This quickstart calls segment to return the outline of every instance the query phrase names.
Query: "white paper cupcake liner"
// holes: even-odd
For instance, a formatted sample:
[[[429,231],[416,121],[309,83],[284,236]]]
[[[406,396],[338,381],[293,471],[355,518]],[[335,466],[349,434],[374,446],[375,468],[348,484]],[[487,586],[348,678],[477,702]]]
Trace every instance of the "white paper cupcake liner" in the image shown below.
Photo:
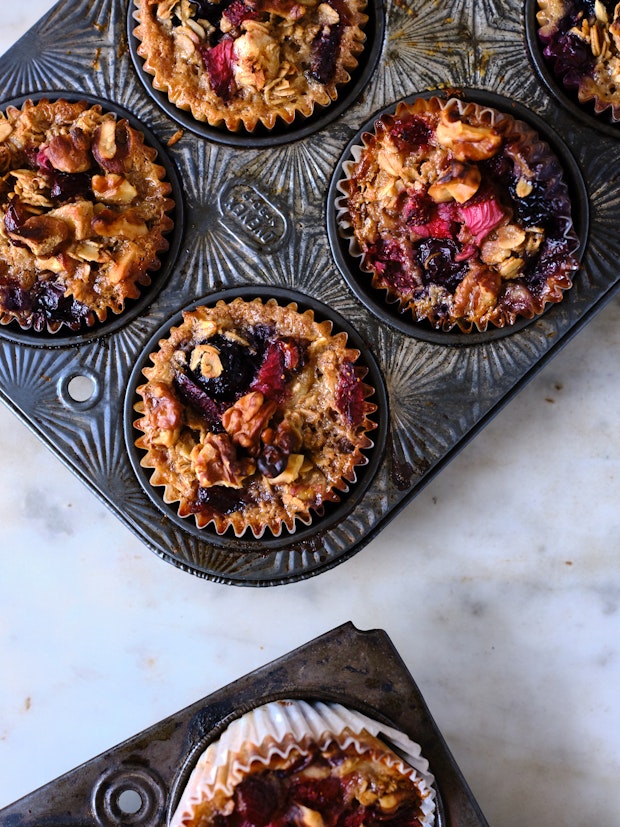
[[[275,757],[286,759],[293,750],[309,754],[309,746],[316,745],[321,749],[335,740],[342,750],[352,746],[361,754],[370,749],[363,733],[378,739],[387,752],[382,758],[386,765],[414,781],[420,795],[422,812],[421,823],[423,827],[432,827],[435,823],[436,798],[433,776],[419,746],[403,733],[339,704],[286,700],[269,703],[253,710],[232,722],[219,739],[208,746],[196,763],[170,822],[170,827],[180,827],[192,821],[194,810],[203,802],[219,797],[226,799],[231,797],[235,788],[258,763],[267,768]]]

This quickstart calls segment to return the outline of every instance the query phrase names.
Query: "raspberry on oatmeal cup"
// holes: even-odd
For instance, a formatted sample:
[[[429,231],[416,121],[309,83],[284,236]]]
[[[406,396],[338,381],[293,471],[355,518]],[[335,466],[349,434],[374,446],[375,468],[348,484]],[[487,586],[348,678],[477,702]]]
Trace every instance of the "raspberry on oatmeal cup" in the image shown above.
[[[142,416],[133,423],[143,433],[134,444],[145,452],[141,466],[154,469],[149,484],[164,487],[163,501],[178,504],[179,517],[194,516],[198,529],[212,524],[220,535],[231,527],[239,537],[249,528],[257,538],[268,528],[277,537],[284,526],[294,532],[296,519],[309,525],[313,512],[320,515],[326,502],[336,502],[356,479],[356,468],[368,462],[363,452],[373,445],[367,434],[377,426],[370,417],[377,407],[367,399],[374,390],[363,382],[366,370],[356,364],[360,352],[348,347],[345,332],[333,334],[331,321],[316,322],[312,311],[298,312],[296,304],[281,306],[275,301],[236,299],[230,302],[220,301],[213,307],[200,306],[183,314],[183,322],[159,342],[159,349],[149,357],[153,365],[143,369],[147,382],[136,389],[141,400],[135,408]]]
[[[27,100],[20,109],[10,105],[0,117],[0,323],[17,322],[22,329],[53,333],[65,326],[74,332],[106,320],[109,311],[120,315],[128,299],[138,299],[141,287],[151,284],[149,272],[160,267],[159,254],[169,248],[165,235],[173,228],[171,186],[164,178],[165,168],[155,163],[157,151],[145,144],[142,134],[111,112],[104,112],[97,103],[41,100]]]
[[[170,822],[170,827],[235,827],[239,825],[269,825],[273,827],[322,827],[326,825],[364,825],[368,827],[431,827],[435,824],[436,796],[433,777],[419,747],[404,734],[339,704],[288,700],[269,703],[255,709],[232,722],[217,741],[211,743],[199,758],[193,769]]]
[[[538,35],[543,46],[543,56],[548,61],[555,76],[568,90],[576,91],[580,104],[593,104],[596,115],[607,114],[613,123],[620,121],[620,3],[588,0],[538,0],[539,11],[536,16],[538,27]]]
[[[339,87],[348,82],[364,46],[363,28],[368,19],[364,11],[366,0],[201,0],[135,0],[138,25],[133,32],[139,43],[136,53],[144,59],[144,70],[153,76],[153,87],[167,94],[171,102],[181,109],[189,111],[195,119],[215,127],[224,126],[233,133],[243,127],[251,133],[259,123],[271,130],[279,120],[290,125],[298,114],[309,117],[317,106],[326,106],[337,99]]]
[[[578,267],[577,252],[579,243],[573,229],[570,200],[560,165],[548,146],[529,125],[493,108],[454,98],[446,101],[434,97],[399,103],[393,114],[383,114],[352,151],[352,160],[343,163],[345,178],[337,184],[342,195],[336,199],[338,230],[348,241],[351,255],[360,260],[361,278],[370,273],[373,288],[386,293],[388,302],[397,303],[401,313],[411,313],[415,322],[427,322],[436,330],[486,331],[489,326],[503,327],[514,324],[518,317],[534,318],[550,303],[559,302],[572,283],[572,275]]]

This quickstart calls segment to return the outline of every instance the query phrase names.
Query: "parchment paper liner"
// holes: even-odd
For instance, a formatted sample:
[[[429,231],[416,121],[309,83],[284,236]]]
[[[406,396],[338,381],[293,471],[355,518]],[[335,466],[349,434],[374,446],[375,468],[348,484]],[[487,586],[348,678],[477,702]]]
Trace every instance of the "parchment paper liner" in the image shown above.
[[[386,753],[380,760],[411,779],[417,787],[422,801],[422,827],[431,827],[435,821],[436,796],[433,776],[419,746],[403,733],[339,704],[287,700],[269,703],[253,710],[232,722],[219,739],[208,746],[197,761],[168,827],[183,827],[194,822],[196,808],[206,800],[226,800],[231,796],[235,787],[256,763],[267,766],[275,756],[286,758],[294,747],[308,752],[307,745],[315,744],[322,748],[334,741],[342,748],[353,745],[360,754],[374,750],[373,737],[382,742],[377,747],[387,747]]]
[[[282,507],[281,514],[267,521],[264,514],[259,514],[253,521],[248,509],[240,508],[230,513],[216,513],[210,516],[192,510],[190,499],[179,494],[167,479],[168,471],[161,474],[144,435],[135,440],[136,446],[146,452],[140,464],[144,467],[156,469],[149,480],[151,485],[164,487],[162,498],[166,504],[178,504],[178,515],[183,518],[194,518],[199,529],[210,527],[221,535],[231,528],[237,537],[242,537],[249,529],[256,539],[260,539],[267,529],[277,538],[285,527],[293,535],[298,522],[304,525],[311,525],[314,519],[321,519],[326,504],[339,502],[341,498],[357,480],[356,469],[369,463],[365,452],[375,447],[368,434],[378,426],[371,417],[378,407],[367,399],[375,390],[363,382],[364,413],[357,444],[352,447],[349,453],[348,470],[343,476],[333,478],[331,486],[321,491],[320,503],[307,502],[294,513],[287,513]],[[265,308],[281,309],[283,313],[293,311],[308,321],[322,337],[330,337],[340,346],[346,346],[347,334],[343,331],[333,334],[333,324],[330,320],[316,321],[312,310],[299,311],[296,302],[285,304],[269,298],[264,304]],[[366,367],[355,365],[361,352],[353,348],[345,348],[353,363],[355,375],[361,380],[367,373]],[[215,307],[224,307],[237,302],[249,305],[253,302],[263,307],[261,298],[255,298],[250,303],[238,298],[230,302],[219,301]],[[168,337],[160,341],[160,349],[170,338],[178,335],[179,327],[171,327]],[[153,374],[154,367],[146,367],[143,372],[149,380]],[[144,402],[136,403],[135,410],[144,415]],[[142,419],[138,419],[133,423],[138,430],[144,430]],[[145,385],[137,387],[137,393],[143,397]],[[159,350],[150,355],[154,366],[153,358]],[[194,308],[199,311],[204,308]]]
[[[606,115],[612,123],[617,124],[620,120],[620,82],[615,82],[610,78],[610,86],[615,84],[616,92],[609,92],[610,97],[601,97],[600,89],[588,74],[580,74],[577,69],[568,68],[561,71],[554,56],[548,52],[548,47],[559,20],[553,15],[553,11],[560,6],[564,7],[564,3],[560,3],[556,0],[536,0],[539,10],[536,16],[538,27],[538,35],[542,45],[542,52],[545,59],[549,64],[557,81],[563,84],[566,89],[576,93],[580,104],[592,104],[597,116]]]
[[[420,113],[456,109],[460,117],[475,113],[482,123],[497,128],[503,134],[528,147],[528,161],[532,167],[537,166],[536,180],[544,180],[548,194],[561,206],[562,213],[559,217],[563,237],[568,241],[568,252],[574,256],[579,245],[571,217],[571,205],[561,166],[549,146],[531,126],[495,108],[456,98],[445,100],[436,97],[424,98],[420,97],[409,103],[399,101],[393,114],[387,113],[376,120],[375,129],[406,112]],[[573,285],[568,271],[540,297],[533,296],[530,309],[516,312],[498,307],[479,322],[471,323],[461,320],[451,323],[447,321],[435,323],[431,318],[416,315],[412,296],[401,296],[388,285],[382,284],[372,267],[367,264],[353,229],[347,203],[351,175],[364,150],[375,141],[376,132],[363,132],[360,137],[361,143],[351,147],[351,158],[341,165],[346,176],[337,182],[336,187],[341,194],[335,198],[336,217],[339,234],[348,242],[348,250],[361,272],[370,275],[372,286],[377,289],[378,303],[382,291],[387,304],[398,304],[400,313],[412,312],[414,322],[429,321],[433,327],[448,332],[456,326],[465,334],[477,329],[484,333],[490,324],[499,328],[513,324],[520,317],[533,318],[543,312],[548,303],[556,303],[562,300],[565,291]],[[567,270],[577,270],[577,260]]]
[[[261,113],[253,112],[249,109],[236,113],[223,100],[210,105],[200,93],[202,83],[197,80],[195,88],[189,89],[182,78],[171,77],[160,56],[167,51],[166,47],[160,47],[155,54],[144,45],[148,30],[156,27],[156,22],[142,20],[139,7],[133,11],[133,18],[139,23],[132,33],[139,42],[137,53],[144,61],[144,71],[153,76],[152,82],[154,89],[167,95],[171,103],[180,109],[190,113],[195,120],[208,123],[211,127],[224,127],[232,133],[244,129],[251,134],[259,124],[270,130],[280,124],[291,125],[297,116],[305,118],[311,117],[316,107],[326,107],[337,100],[340,89],[350,82],[352,73],[358,66],[360,55],[363,51],[366,38],[363,29],[369,18],[363,11],[367,3],[361,2],[356,14],[357,21],[346,36],[349,41],[349,52],[342,55],[340,68],[332,81],[320,87],[310,89],[291,102],[283,99],[281,104]],[[140,0],[129,0],[139,6]],[[155,8],[153,4],[153,19],[156,19]]]
[[[159,195],[161,202],[161,214],[149,232],[151,240],[151,250],[130,278],[121,280],[124,290],[124,295],[116,296],[117,304],[103,304],[97,309],[85,304],[90,311],[80,319],[79,324],[73,325],[63,320],[56,321],[48,319],[45,325],[45,332],[53,334],[68,328],[74,332],[80,332],[105,321],[111,311],[116,316],[123,314],[127,300],[137,299],[141,294],[141,289],[151,284],[150,273],[159,269],[161,265],[159,256],[170,248],[166,236],[174,227],[170,214],[176,205],[170,197],[172,190],[170,182],[166,181],[166,169],[155,162],[157,155],[156,149],[146,144],[143,133],[136,128],[127,123],[126,127],[144,157],[150,165],[152,180],[159,189]],[[40,333],[44,329],[36,325],[36,317],[33,315],[29,322],[7,309],[0,307],[0,324],[6,325],[16,322],[23,331],[35,330]],[[63,104],[68,102],[63,98],[51,99],[44,97],[36,100],[28,99],[20,107],[8,106],[5,111],[13,117],[33,106]],[[113,114],[117,125],[127,122],[112,109],[106,110],[98,103],[90,103],[85,100],[76,103],[85,106],[84,112],[92,111],[98,115]],[[92,175],[105,174],[105,170],[93,168]],[[66,291],[65,297],[72,295]],[[37,276],[35,283],[41,281]]]

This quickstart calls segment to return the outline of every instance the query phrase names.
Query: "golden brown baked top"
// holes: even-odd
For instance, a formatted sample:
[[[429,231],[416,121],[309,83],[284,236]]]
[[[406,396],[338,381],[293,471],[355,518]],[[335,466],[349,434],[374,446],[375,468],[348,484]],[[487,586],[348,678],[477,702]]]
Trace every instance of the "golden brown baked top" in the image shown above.
[[[542,311],[547,303],[560,301],[578,264],[573,254],[578,244],[573,232],[567,190],[556,159],[530,126],[487,107],[434,98],[399,104],[394,114],[383,115],[376,123],[374,134],[366,134],[356,161],[345,165],[347,180],[340,185],[346,196],[340,218],[344,233],[353,239],[352,253],[362,256],[362,269],[372,273],[372,286],[386,291],[389,300],[399,302],[401,312],[410,311],[416,321],[427,320],[433,327],[448,330],[457,325],[463,332],[514,323],[519,315],[530,318]]]
[[[165,170],[155,163],[156,151],[144,144],[142,135],[124,121],[86,102],[27,101],[21,109],[10,107],[0,115],[0,320],[5,323],[15,320],[24,328],[54,331],[65,325],[73,330],[105,319],[109,310],[120,314],[127,300],[139,297],[139,286],[150,284],[149,271],[159,266],[158,254],[169,246],[163,234],[172,228],[170,186],[164,179]]]
[[[219,793],[196,804],[191,813],[187,812],[173,820],[174,827],[310,827],[417,827],[424,823],[421,806],[422,796],[415,780],[402,772],[402,763],[382,742],[366,733],[357,733],[357,744],[342,746],[334,740],[323,745],[309,744],[302,749],[273,754],[267,766],[262,762],[251,764],[248,772],[234,788],[231,796]]]
[[[135,443],[147,452],[141,464],[154,470],[151,485],[165,485],[164,501],[180,503],[178,513],[183,517],[194,514],[199,528],[212,521],[219,533],[231,526],[240,535],[248,527],[259,537],[267,526],[277,536],[283,524],[293,531],[296,517],[309,523],[310,512],[335,499],[355,477],[355,467],[366,462],[361,451],[372,444],[365,433],[375,426],[368,418],[376,407],[365,399],[373,391],[362,382],[363,369],[354,365],[360,353],[346,347],[346,333],[331,334],[331,322],[315,322],[312,312],[299,313],[294,305],[283,307],[272,301],[237,299],[183,313],[183,323],[173,329],[151,356],[152,366],[143,369],[148,383],[138,388],[140,419],[134,424],[145,433]]]
[[[195,0],[135,0],[139,24],[133,33],[139,41],[138,54],[145,59],[144,70],[153,75],[155,88],[165,92],[176,106],[191,111],[193,117],[214,126],[224,125],[230,130],[237,130],[242,125],[251,132],[259,122],[272,129],[278,117],[290,124],[297,114],[311,115],[315,105],[327,105],[338,97],[337,87],[347,82],[363,48],[366,0]]]
[[[620,3],[597,0],[538,0],[539,11],[537,15],[539,35],[544,46],[543,54],[549,60],[555,74],[567,87],[576,90],[581,103],[593,101],[597,114],[609,109],[614,120],[620,120]]]

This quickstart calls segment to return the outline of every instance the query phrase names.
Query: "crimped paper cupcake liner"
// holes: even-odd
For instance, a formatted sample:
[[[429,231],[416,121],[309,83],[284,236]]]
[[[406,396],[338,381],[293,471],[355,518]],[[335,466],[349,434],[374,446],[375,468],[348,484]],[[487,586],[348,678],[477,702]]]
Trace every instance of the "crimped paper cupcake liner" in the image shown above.
[[[308,756],[314,746],[323,749],[334,742],[341,750],[352,749],[357,754],[370,753],[398,775],[409,778],[415,785],[419,794],[422,827],[431,827],[435,823],[436,795],[433,776],[419,746],[403,733],[339,704],[296,700],[285,700],[268,703],[245,714],[231,723],[216,742],[211,743],[199,758],[192,771],[168,827],[185,827],[196,824],[197,815],[205,801],[221,807],[231,797],[236,786],[251,773],[286,761],[291,756]]]
[[[19,107],[10,104],[0,119],[0,171],[4,179],[0,233],[13,257],[6,256],[4,273],[0,277],[0,325],[17,324],[22,331],[55,334],[62,331],[82,332],[124,312],[127,301],[139,298],[143,288],[151,284],[151,273],[161,266],[160,255],[170,249],[167,235],[174,227],[170,214],[175,208],[165,167],[156,163],[157,150],[145,143],[144,135],[116,113],[96,103],[43,97],[28,99]],[[91,154],[91,142],[103,124],[113,124],[114,137],[107,143],[117,149],[116,139],[124,138],[136,168],[129,170],[113,157],[96,159]],[[118,236],[128,240],[131,229],[141,243],[115,257],[111,242]],[[69,158],[82,139],[86,160]],[[59,226],[68,238],[53,245]],[[46,156],[51,150],[60,158],[53,167]],[[94,205],[94,216],[87,217],[80,207]],[[54,195],[54,188],[66,187],[69,195]],[[71,187],[83,187],[84,195],[74,195]],[[95,178],[101,191],[97,197],[93,192]],[[119,222],[127,221],[127,228],[114,229]],[[28,243],[21,240],[24,230],[28,229]],[[88,183],[79,182],[80,176],[89,176]],[[28,227],[35,220],[38,226]]]
[[[361,352],[348,347],[346,332],[334,333],[331,320],[316,322],[313,310],[298,311],[296,303],[281,305],[274,299],[245,301],[239,297],[231,302],[220,301],[212,308],[200,306],[182,314],[182,324],[169,330],[169,336],[159,341],[159,350],[150,354],[151,366],[142,370],[148,381],[135,390],[142,399],[134,408],[142,416],[133,423],[136,429],[144,433],[134,443],[143,453],[140,465],[153,469],[149,484],[163,488],[163,503],[177,505],[179,518],[194,519],[198,529],[212,527],[219,536],[230,530],[239,538],[248,530],[259,540],[267,529],[277,538],[284,529],[294,534],[298,522],[308,526],[323,515],[326,504],[338,502],[357,480],[357,470],[368,463],[367,451],[375,445],[368,434],[378,426],[372,417],[378,406],[368,400],[375,390],[363,382],[367,368],[356,364]],[[316,431],[305,413],[289,408],[286,388],[282,403],[271,400],[269,389],[257,391],[256,376],[220,407],[214,420],[208,421],[213,402],[201,402],[205,411],[196,412],[196,388],[180,389],[178,371],[172,364],[182,350],[194,352],[211,346],[195,343],[196,331],[209,330],[205,343],[220,330],[242,331],[253,326],[273,326],[277,340],[306,340],[318,348],[317,367],[324,378],[312,379],[307,373],[293,374],[303,386],[298,401],[303,407],[305,391],[327,403],[338,390],[329,391],[330,381],[340,383],[345,372],[358,390],[355,422],[330,420],[330,429],[353,441],[338,451],[337,440],[321,442],[320,455],[308,440]],[[300,434],[301,443],[290,449],[289,462],[282,473],[261,470],[260,457],[279,441],[267,442],[282,425],[285,440],[289,422]],[[177,417],[170,430],[161,430],[158,410],[168,409]],[[201,488],[208,486],[208,497],[201,499]],[[329,450],[335,455],[333,467],[329,462]],[[254,411],[249,419],[245,415],[250,408]],[[311,436],[303,436],[309,426]]]
[[[433,328],[447,332],[455,328],[466,334],[474,330],[484,332],[490,327],[502,328],[514,324],[520,316],[530,320],[543,312],[548,304],[561,301],[566,290],[572,286],[572,273],[578,266],[576,256],[579,245],[571,216],[571,204],[562,168],[549,146],[528,124],[492,107],[457,98],[419,97],[410,102],[401,102],[396,105],[394,112],[385,114],[375,121],[374,132],[364,132],[360,137],[361,143],[350,147],[351,158],[341,165],[345,176],[337,182],[336,189],[340,194],[335,197],[336,222],[339,235],[347,242],[350,257],[357,263],[361,276],[368,275],[378,296],[383,293],[387,304],[397,305],[401,314],[412,313],[414,323],[430,323]],[[536,181],[543,184],[548,199],[553,201],[556,207],[560,238],[566,242],[567,265],[558,279],[548,285],[540,296],[529,295],[527,306],[514,310],[499,304],[478,321],[470,322],[464,319],[449,321],[434,318],[432,310],[428,315],[417,314],[413,295],[402,294],[381,279],[366,257],[355,234],[348,203],[352,187],[351,177],[364,152],[378,141],[396,119],[405,115],[430,113],[434,114],[454,112],[461,119],[474,114],[477,123],[494,129],[521,149],[525,148],[528,165],[536,171]],[[508,282],[506,291],[514,290],[514,285]]]
[[[243,98],[227,91],[223,99],[208,81],[206,62],[211,61],[218,66],[218,73],[231,57],[223,57],[222,45],[231,48],[232,41],[226,35],[212,47],[210,30],[217,31],[218,24],[201,18],[201,12],[184,0],[178,2],[179,13],[183,16],[185,1],[190,17],[186,20],[173,17],[177,3],[173,0],[157,4],[142,0],[133,0],[135,7],[133,17],[138,24],[132,34],[138,40],[137,55],[144,60],[144,71],[151,76],[154,89],[167,95],[171,103],[200,122],[235,133],[244,130],[252,135],[259,125],[270,131],[279,125],[291,126],[296,118],[308,119],[318,109],[327,107],[336,101],[358,66],[365,44],[364,28],[368,21],[364,0],[353,10],[347,10],[353,19],[345,23],[341,42],[334,41],[328,18],[316,26],[319,38],[321,24],[330,48],[341,49],[339,64],[333,77],[325,82],[308,81],[306,72],[305,90],[292,91],[289,82],[291,64],[281,58],[278,72],[272,77],[274,69],[268,65],[266,56],[281,46],[263,26],[259,10],[250,4],[243,13],[252,15],[233,20],[232,32],[239,28],[244,38],[244,60],[248,63],[247,75],[253,79],[248,88],[258,90],[254,103],[246,104]],[[223,72],[217,88],[234,88],[231,71]],[[265,3],[265,11],[281,16],[285,5]],[[308,10],[302,5],[296,25],[303,26]],[[160,6],[165,17],[160,18],[157,11]],[[339,14],[334,8],[330,14]],[[238,0],[239,9],[244,5]]]
[[[542,45],[543,55],[548,62],[557,81],[569,91],[576,94],[579,104],[592,107],[596,116],[604,116],[613,124],[620,124],[620,83],[618,79],[620,70],[620,20],[617,26],[618,31],[615,37],[610,30],[615,13],[608,12],[604,3],[598,4],[600,11],[593,12],[594,27],[587,22],[592,16],[587,7],[595,4],[564,3],[559,0],[535,0],[539,10],[536,16],[538,27],[538,36]],[[599,63],[601,68],[597,73],[599,84],[580,66],[571,65],[571,61],[564,58],[561,46],[554,44],[554,38],[563,16],[574,6],[578,9],[581,4],[583,8],[583,16],[578,27],[583,34],[575,37],[575,41],[585,54],[590,53],[592,61]]]

